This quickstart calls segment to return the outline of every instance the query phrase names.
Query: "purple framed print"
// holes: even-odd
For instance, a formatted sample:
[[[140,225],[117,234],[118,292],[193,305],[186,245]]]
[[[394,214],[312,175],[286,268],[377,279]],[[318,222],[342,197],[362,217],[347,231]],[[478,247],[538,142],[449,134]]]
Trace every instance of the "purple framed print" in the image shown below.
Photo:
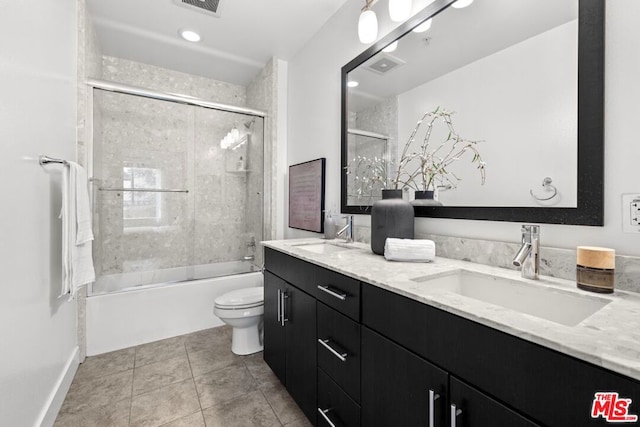
[[[289,227],[304,230],[320,233],[324,233],[323,215],[325,200],[325,158],[321,158],[314,160],[289,166]]]

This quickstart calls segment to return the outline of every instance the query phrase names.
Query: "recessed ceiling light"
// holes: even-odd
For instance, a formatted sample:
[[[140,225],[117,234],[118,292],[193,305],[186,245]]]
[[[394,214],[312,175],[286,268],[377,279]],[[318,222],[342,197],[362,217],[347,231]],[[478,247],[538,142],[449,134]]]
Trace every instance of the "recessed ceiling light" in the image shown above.
[[[394,41],[394,42],[390,44],[382,50],[384,51],[382,52],[392,52],[396,50],[398,46],[398,41]]]
[[[184,39],[191,42],[199,42],[201,39],[201,37],[198,33],[194,32],[196,31],[183,29],[178,31],[179,35]]]
[[[347,84],[348,87],[353,88],[357,87],[359,84],[359,82],[352,80],[350,81],[348,81]]]
[[[473,0],[456,0],[458,1],[454,2],[451,6],[455,8],[463,8],[468,6],[473,3]]]
[[[432,24],[432,18],[430,18],[413,29],[412,31],[416,33],[421,33],[426,31],[429,30]]]

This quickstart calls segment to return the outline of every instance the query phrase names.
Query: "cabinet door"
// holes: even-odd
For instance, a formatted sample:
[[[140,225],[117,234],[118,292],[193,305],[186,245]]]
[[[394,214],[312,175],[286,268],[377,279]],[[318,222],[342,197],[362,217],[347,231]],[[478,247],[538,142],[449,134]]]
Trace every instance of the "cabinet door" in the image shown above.
[[[361,355],[361,410],[362,426],[443,426],[446,419],[447,386],[448,374],[423,359],[365,327],[361,327],[362,342]],[[429,392],[439,395],[437,399],[432,400]]]
[[[286,291],[287,284],[281,279],[265,270],[264,275],[264,347],[263,357],[265,361],[274,373],[285,386],[286,384],[286,342],[285,327],[281,325],[280,314],[280,304],[281,306],[280,294]]]
[[[286,388],[308,418],[312,420],[316,420],[317,359],[316,354],[316,299],[293,286],[288,285],[284,305],[286,340]]]
[[[449,389],[451,406],[449,407],[450,421],[448,424],[454,427],[469,427],[498,426],[521,427],[531,427],[539,425],[522,416],[477,390],[456,379],[455,377],[450,377]]]

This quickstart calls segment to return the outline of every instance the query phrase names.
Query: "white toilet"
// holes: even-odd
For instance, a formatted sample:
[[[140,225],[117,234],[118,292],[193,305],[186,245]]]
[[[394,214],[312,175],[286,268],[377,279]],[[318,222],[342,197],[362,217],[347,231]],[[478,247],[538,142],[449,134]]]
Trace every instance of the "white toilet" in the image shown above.
[[[264,287],[250,287],[229,292],[220,296],[215,299],[213,313],[227,324],[233,327],[232,338],[232,353],[239,355],[246,355],[255,353],[263,350],[262,335],[261,337],[264,308]]]

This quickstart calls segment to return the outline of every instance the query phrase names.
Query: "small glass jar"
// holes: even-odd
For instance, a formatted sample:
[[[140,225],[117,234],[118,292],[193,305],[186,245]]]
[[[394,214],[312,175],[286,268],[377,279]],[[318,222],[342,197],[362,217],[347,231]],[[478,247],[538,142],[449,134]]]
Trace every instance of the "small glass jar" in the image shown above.
[[[615,269],[596,268],[577,265],[576,268],[576,280],[578,288],[588,291],[600,293],[613,293],[615,280]]]

